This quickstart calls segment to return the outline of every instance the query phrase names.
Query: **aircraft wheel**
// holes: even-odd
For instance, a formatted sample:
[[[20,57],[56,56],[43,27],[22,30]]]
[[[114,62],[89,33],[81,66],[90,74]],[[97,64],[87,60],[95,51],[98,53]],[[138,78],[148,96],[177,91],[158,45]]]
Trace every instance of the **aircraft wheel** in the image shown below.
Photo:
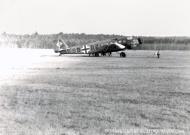
[[[126,54],[123,52],[121,52],[120,55],[120,57],[126,57]]]
[[[59,56],[63,55],[61,54],[63,53],[59,52]]]
[[[110,52],[109,51],[108,56],[111,56],[112,54],[112,52]]]

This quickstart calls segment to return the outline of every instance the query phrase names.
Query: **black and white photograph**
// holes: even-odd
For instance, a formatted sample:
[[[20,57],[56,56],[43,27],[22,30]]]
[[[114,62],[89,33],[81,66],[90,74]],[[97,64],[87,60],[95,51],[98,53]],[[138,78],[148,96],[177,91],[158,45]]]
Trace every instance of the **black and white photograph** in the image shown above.
[[[0,135],[190,135],[190,0],[0,0]]]

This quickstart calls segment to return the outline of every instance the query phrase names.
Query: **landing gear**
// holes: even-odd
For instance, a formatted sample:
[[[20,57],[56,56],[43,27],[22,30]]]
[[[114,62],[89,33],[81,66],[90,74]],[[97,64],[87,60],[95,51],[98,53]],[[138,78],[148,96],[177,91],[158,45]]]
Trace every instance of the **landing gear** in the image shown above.
[[[101,55],[102,56],[106,56],[106,53],[102,52]]]
[[[64,53],[60,51],[59,54],[60,57],[63,53],[64,55]]]
[[[108,56],[112,56],[112,52],[108,52]]]
[[[89,56],[98,57],[99,57],[99,53],[89,53]]]
[[[124,57],[122,58],[126,57],[126,53],[122,52],[120,53],[120,57]]]
[[[64,55],[64,50],[60,50],[62,51],[59,51],[59,55],[60,57],[63,53]]]
[[[95,53],[95,57],[99,57],[99,53]]]

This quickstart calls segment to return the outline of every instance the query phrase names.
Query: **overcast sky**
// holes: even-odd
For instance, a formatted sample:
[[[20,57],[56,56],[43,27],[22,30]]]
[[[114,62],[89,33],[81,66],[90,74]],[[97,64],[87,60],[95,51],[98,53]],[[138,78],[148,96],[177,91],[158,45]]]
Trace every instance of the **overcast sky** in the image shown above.
[[[43,34],[57,33],[61,32],[66,33],[87,33],[94,34],[98,33],[109,34],[135,35],[154,36],[190,36],[190,4],[189,0],[0,0],[0,32],[14,33],[19,34],[30,34],[36,32]]]

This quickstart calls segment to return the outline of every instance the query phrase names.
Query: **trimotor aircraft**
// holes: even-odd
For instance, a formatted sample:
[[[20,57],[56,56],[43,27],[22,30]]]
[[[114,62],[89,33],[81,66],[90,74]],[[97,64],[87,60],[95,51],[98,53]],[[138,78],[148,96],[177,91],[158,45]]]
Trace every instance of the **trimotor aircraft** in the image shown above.
[[[128,49],[137,49],[141,46],[142,42],[141,38],[135,37],[125,37],[121,38],[117,38],[108,40],[94,42],[89,44],[83,45],[83,47],[75,47],[69,48],[68,46],[63,40],[59,39],[56,45],[55,53],[59,53],[59,55],[66,54],[88,54],[89,56],[93,56],[97,57],[101,55],[102,56],[106,56],[106,54],[109,56],[111,56],[112,52],[118,52],[120,53],[120,57],[126,57],[126,53],[124,51]]]

